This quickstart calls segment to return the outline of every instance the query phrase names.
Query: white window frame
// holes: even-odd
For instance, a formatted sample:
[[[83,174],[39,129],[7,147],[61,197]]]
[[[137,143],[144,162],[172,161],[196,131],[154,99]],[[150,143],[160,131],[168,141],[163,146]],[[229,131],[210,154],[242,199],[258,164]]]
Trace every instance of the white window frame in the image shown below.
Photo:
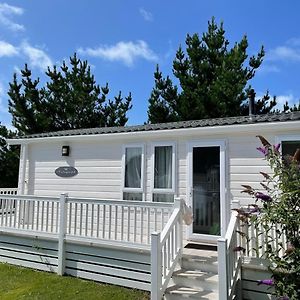
[[[137,144],[127,144],[123,145],[122,162],[122,192],[122,199],[123,197],[123,193],[142,193],[142,201],[146,200],[145,199],[145,194],[144,190],[145,184],[144,182],[145,178],[145,144],[141,143]],[[125,163],[126,149],[128,149],[129,148],[140,148],[142,149],[141,166],[141,187],[139,188],[135,188],[125,187]]]
[[[176,195],[175,196],[176,186],[176,143],[174,142],[156,142],[151,144],[151,200],[153,203],[153,194],[174,194],[174,198]],[[154,188],[154,179],[155,173],[154,175],[155,159],[155,147],[161,147],[164,146],[171,146],[172,148],[172,189]]]
[[[276,136],[275,139],[275,144],[281,143],[280,144],[280,150],[279,150],[282,155],[282,142],[289,141],[300,141],[300,135],[279,135],[281,136]]]

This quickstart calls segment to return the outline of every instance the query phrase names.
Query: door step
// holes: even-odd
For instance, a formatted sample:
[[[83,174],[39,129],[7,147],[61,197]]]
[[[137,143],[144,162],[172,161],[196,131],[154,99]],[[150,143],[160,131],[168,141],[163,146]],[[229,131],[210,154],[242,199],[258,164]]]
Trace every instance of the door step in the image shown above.
[[[182,269],[178,270],[173,273],[170,285],[165,292],[164,299],[167,300],[191,299],[212,300],[218,300],[218,271],[217,252],[208,250],[198,250],[185,248],[183,251],[182,264]]]
[[[218,300],[218,293],[211,291],[204,290],[200,288],[192,288],[183,286],[175,285],[176,286],[169,287],[166,291],[166,293],[164,297],[165,300],[181,300],[185,299],[210,300]]]
[[[204,272],[197,270],[185,270],[181,269],[181,270],[174,272],[173,276],[172,277],[175,284],[188,287],[195,288],[200,288],[204,290],[211,291],[218,291],[218,275],[214,273]]]

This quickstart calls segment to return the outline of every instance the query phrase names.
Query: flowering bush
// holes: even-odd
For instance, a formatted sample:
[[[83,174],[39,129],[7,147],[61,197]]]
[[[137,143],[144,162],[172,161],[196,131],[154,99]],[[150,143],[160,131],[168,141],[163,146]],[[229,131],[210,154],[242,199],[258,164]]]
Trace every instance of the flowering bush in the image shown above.
[[[281,299],[288,299],[295,300],[300,299],[300,163],[300,150],[299,148],[293,156],[282,157],[279,151],[279,145],[272,146],[263,136],[258,136],[263,146],[256,148],[262,153],[269,164],[272,172],[269,174],[260,172],[263,177],[261,184],[263,191],[255,189],[248,185],[243,185],[244,189],[242,192],[247,193],[255,199],[255,204],[250,205],[248,209],[238,209],[238,217],[244,222],[254,224],[257,230],[263,229],[265,234],[268,236],[266,248],[265,257],[270,260],[270,269],[273,279],[260,280],[259,284],[273,285],[275,289],[275,294]],[[276,244],[268,234],[272,228],[278,228],[276,233],[280,236],[285,236],[287,243],[280,242]]]

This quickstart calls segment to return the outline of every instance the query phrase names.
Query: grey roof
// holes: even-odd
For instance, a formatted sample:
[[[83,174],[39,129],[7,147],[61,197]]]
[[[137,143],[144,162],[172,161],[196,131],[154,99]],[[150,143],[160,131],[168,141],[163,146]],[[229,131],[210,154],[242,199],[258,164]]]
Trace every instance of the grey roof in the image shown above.
[[[248,116],[243,116],[222,118],[208,119],[185,121],[167,123],[151,124],[131,126],[119,127],[107,127],[91,128],[68,130],[53,132],[34,134],[22,136],[18,136],[17,138],[22,139],[26,139],[46,137],[71,136],[80,135],[96,135],[118,133],[140,132],[153,131],[163,130],[180,129],[189,128],[210,127],[221,126],[251,124],[257,123],[278,122],[295,121],[300,120],[300,112],[285,113],[275,114],[255,115],[251,118]]]

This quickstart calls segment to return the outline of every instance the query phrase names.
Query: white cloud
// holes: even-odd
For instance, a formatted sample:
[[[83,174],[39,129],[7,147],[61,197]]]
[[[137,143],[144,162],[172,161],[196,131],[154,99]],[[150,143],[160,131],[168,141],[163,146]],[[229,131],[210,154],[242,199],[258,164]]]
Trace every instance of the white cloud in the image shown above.
[[[7,108],[4,107],[3,102],[3,98],[4,98],[6,93],[5,92],[3,84],[0,81],[0,113],[7,113]]]
[[[6,3],[0,3],[0,23],[9,29],[13,31],[24,31],[25,29],[26,28],[22,25],[14,22],[10,19],[15,15],[22,15],[24,11],[21,7],[12,6]]]
[[[153,17],[152,13],[148,11],[143,8],[140,8],[139,11],[141,15],[144,19],[144,20],[149,22],[153,21]]]
[[[277,108],[282,108],[285,103],[288,102],[289,105],[292,106],[295,104],[297,104],[299,102],[299,98],[296,98],[293,94],[289,93],[291,94],[284,95],[280,95],[276,96],[277,106]]]
[[[276,109],[282,110],[285,103],[288,102],[289,106],[292,107],[293,107],[294,104],[298,105],[300,97],[297,98],[293,93],[288,93],[286,94],[276,95],[276,100],[277,104],[273,110]],[[255,99],[257,101],[262,98],[265,94],[265,93],[261,92],[257,92]],[[269,95],[271,100],[273,99],[274,95],[270,94]]]
[[[46,70],[48,66],[52,66],[53,64],[51,59],[46,53],[44,50],[32,46],[26,42],[23,42],[21,45],[22,52],[28,57],[30,66],[33,67],[37,68],[41,70]]]
[[[123,62],[126,66],[132,66],[137,58],[142,58],[149,61],[154,61],[158,60],[157,55],[151,50],[146,42],[142,40],[135,42],[124,42],[123,41],[119,42],[115,45],[109,46],[105,45],[97,48],[85,48],[87,49],[80,48],[77,50],[79,54],[86,55],[94,57],[98,57],[110,61],[119,61]]]
[[[0,41],[0,57],[4,57],[5,56],[9,57],[13,56],[18,55],[19,52],[17,47],[16,47],[11,44],[4,41]]]
[[[300,62],[300,49],[294,48],[287,46],[279,46],[274,49],[270,50],[270,51],[266,59],[270,60],[275,61],[281,60],[286,61]]]
[[[280,72],[280,68],[277,66],[272,64],[268,64],[264,63],[256,72],[258,73],[256,74],[261,74],[274,73],[278,73]]]

